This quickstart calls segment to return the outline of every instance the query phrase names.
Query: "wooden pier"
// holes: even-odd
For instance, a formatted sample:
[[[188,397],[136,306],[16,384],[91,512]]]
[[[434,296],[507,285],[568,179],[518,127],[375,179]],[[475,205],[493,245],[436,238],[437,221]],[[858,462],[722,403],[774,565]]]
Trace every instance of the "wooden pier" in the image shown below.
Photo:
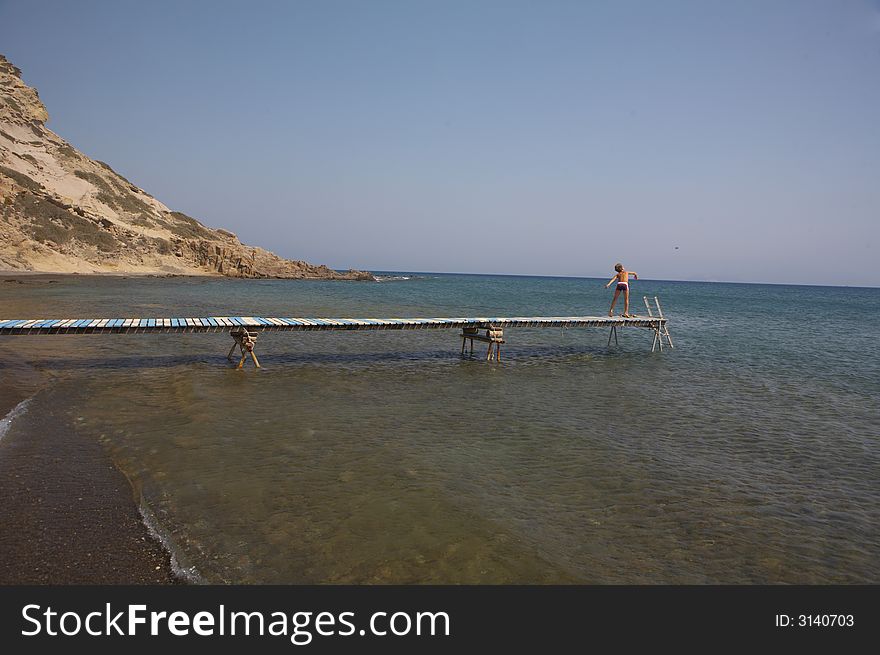
[[[239,369],[251,357],[256,367],[260,366],[254,351],[257,337],[261,332],[344,331],[438,329],[461,329],[462,355],[468,344],[472,354],[475,340],[489,344],[486,359],[500,360],[501,346],[504,342],[504,329],[517,327],[540,328],[566,328],[589,327],[610,328],[608,344],[617,339],[618,329],[625,327],[643,328],[653,332],[652,353],[658,347],[662,351],[664,344],[673,347],[666,320],[655,297],[656,317],[645,297],[648,316],[619,317],[597,316],[507,317],[413,318],[285,318],[250,316],[222,316],[187,318],[98,318],[70,319],[0,319],[0,337],[16,335],[105,334],[229,333],[234,342],[228,356],[231,360],[236,347],[240,350]]]

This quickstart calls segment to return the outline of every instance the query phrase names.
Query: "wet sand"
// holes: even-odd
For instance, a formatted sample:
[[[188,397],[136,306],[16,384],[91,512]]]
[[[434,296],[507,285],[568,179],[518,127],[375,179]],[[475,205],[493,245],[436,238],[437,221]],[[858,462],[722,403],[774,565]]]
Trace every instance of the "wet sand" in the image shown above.
[[[179,582],[172,572],[169,555],[158,541],[152,537],[142,521],[129,481],[112,463],[100,443],[78,434],[75,429],[59,429],[33,434],[16,431],[13,425],[0,442],[0,584],[173,584]],[[0,384],[0,417],[4,416],[24,398],[15,388]]]

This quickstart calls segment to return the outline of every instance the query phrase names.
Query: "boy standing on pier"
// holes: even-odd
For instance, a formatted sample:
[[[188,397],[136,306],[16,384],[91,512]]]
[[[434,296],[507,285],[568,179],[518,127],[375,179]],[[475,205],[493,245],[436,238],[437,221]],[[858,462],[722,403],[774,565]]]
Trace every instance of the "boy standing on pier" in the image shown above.
[[[632,275],[634,279],[638,279],[637,273],[625,270],[621,263],[617,263],[614,267],[616,274],[605,286],[606,289],[617,280],[617,285],[608,315],[613,317],[613,310],[616,303],[621,292],[625,293],[624,294],[625,309],[623,317],[628,318],[633,316],[629,314],[629,297],[628,276]]]

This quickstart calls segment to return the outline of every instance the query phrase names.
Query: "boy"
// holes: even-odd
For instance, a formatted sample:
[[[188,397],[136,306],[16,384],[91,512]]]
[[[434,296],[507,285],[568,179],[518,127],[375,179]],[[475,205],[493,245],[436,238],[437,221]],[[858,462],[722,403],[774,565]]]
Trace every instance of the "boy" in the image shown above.
[[[629,314],[629,297],[628,276],[632,275],[634,279],[638,280],[638,274],[635,272],[626,271],[621,263],[617,263],[614,267],[616,274],[605,286],[606,289],[617,280],[617,285],[608,315],[613,317],[613,309],[622,290],[624,294],[625,308],[623,317],[628,318],[633,316]]]

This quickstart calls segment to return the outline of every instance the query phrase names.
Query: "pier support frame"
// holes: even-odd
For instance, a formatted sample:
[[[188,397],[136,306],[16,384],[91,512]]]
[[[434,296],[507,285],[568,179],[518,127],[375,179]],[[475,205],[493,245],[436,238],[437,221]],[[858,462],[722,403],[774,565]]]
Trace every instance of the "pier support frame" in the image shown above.
[[[500,361],[501,357],[501,346],[504,342],[503,335],[503,331],[500,327],[490,326],[487,328],[467,327],[462,329],[461,336],[462,340],[461,355],[464,356],[466,351],[466,347],[469,341],[469,353],[472,355],[474,351],[474,340],[485,342],[489,343],[486,357],[486,361],[493,360],[493,348],[495,361]],[[480,329],[485,329],[485,334],[480,334]]]
[[[238,369],[242,369],[249,354],[256,368],[261,368],[260,364],[255,354],[254,349],[258,333],[255,331],[248,331],[244,326],[230,331],[230,336],[235,340],[228,354],[227,359],[234,362],[233,355],[236,347],[240,348],[241,357],[237,367]]]

